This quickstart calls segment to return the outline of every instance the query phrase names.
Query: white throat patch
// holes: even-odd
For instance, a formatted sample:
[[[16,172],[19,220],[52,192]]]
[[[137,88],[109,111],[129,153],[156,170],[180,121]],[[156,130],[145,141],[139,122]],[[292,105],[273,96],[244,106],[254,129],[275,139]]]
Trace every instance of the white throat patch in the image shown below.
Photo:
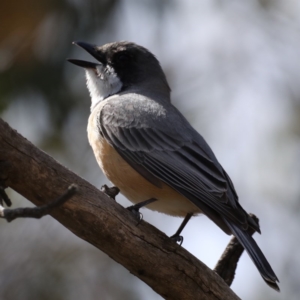
[[[101,101],[110,96],[119,92],[122,87],[122,83],[112,67],[108,66],[105,68],[102,64],[98,64],[95,71],[95,69],[85,69],[86,73],[87,86],[91,97],[91,110]]]

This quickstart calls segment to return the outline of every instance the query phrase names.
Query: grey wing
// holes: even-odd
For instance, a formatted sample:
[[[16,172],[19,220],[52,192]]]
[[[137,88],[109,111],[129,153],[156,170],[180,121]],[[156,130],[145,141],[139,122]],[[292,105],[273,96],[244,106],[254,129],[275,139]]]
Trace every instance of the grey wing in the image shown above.
[[[104,137],[131,166],[143,176],[154,184],[159,185],[159,181],[155,182],[157,178],[171,187],[190,200],[227,233],[231,233],[223,219],[224,218],[232,221],[240,227],[246,229],[249,221],[248,215],[240,206],[233,186],[228,176],[222,168],[204,139],[195,131],[181,114],[171,105],[166,109],[161,105],[145,100],[141,108],[140,99],[136,101],[128,98],[105,105],[102,110],[99,121],[99,128]]]
[[[99,120],[99,130],[105,138],[118,152],[124,159],[144,177],[159,186],[160,181],[164,182],[194,203],[198,207],[222,229],[227,233],[233,233],[247,251],[266,283],[275,289],[280,290],[277,284],[278,280],[270,265],[252,237],[246,229],[250,226],[259,232],[259,226],[243,209],[240,205],[232,183],[229,177],[217,161],[213,153],[203,138],[194,130],[180,113],[171,104],[166,110],[163,106],[141,97],[137,100],[135,95],[114,100],[115,102],[104,106],[101,112]]]

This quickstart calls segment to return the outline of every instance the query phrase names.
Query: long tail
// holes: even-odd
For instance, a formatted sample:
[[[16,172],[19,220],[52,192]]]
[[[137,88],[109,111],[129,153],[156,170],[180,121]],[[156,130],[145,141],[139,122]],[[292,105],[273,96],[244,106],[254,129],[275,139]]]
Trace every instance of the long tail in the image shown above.
[[[264,280],[269,286],[277,291],[280,291],[278,284],[277,286],[278,279],[271,267],[269,263],[251,235],[246,231],[240,228],[236,225],[229,221],[224,219],[225,222],[228,226],[232,232],[235,237],[236,237],[247,252],[257,268],[261,275]]]

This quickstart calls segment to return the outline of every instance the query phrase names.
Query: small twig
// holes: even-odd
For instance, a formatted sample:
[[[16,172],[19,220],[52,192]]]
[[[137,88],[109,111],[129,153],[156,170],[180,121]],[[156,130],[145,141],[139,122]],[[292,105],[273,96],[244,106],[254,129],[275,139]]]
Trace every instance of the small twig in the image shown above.
[[[10,163],[4,160],[0,160],[0,205],[2,206],[4,202],[5,204],[5,205],[9,207],[12,203],[5,191],[5,190],[7,187],[6,183],[4,182],[7,180],[8,176],[8,170],[10,169],[11,165]]]
[[[233,282],[238,262],[244,250],[243,246],[239,243],[235,236],[230,241],[214,269],[215,272],[230,286]],[[258,224],[258,218],[253,214],[249,214]],[[251,228],[249,226],[248,232],[252,235],[253,235],[255,231]]]
[[[1,207],[3,205],[3,201],[9,208],[12,204],[12,202],[11,201],[7,195],[5,191],[6,185],[5,187],[3,183],[2,185],[2,181],[0,179],[0,203]]]
[[[55,208],[63,204],[73,196],[78,190],[79,189],[77,185],[73,184],[71,184],[65,193],[55,200],[45,205],[44,205],[37,207],[30,208],[26,207],[24,208],[8,209],[1,206],[0,207],[0,217],[4,218],[9,222],[17,218],[36,218],[38,219],[48,214]]]
[[[108,195],[108,196],[114,200],[115,200],[115,197],[119,194],[120,190],[119,188],[115,186],[111,187],[108,187],[106,184],[101,187],[101,191]]]

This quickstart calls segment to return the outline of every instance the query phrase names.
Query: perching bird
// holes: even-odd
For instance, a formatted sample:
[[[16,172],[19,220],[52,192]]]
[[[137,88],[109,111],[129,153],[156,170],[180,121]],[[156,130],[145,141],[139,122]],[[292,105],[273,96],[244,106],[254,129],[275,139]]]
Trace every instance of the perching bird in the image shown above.
[[[239,203],[233,184],[229,177],[202,136],[193,128],[182,114],[170,102],[170,88],[160,64],[153,54],[143,47],[130,42],[119,42],[107,44],[101,47],[81,42],[73,42],[94,56],[98,63],[69,59],[71,63],[85,68],[88,89],[91,97],[91,113],[88,123],[88,138],[98,163],[106,176],[132,202],[138,204],[137,208],[146,205],[149,209],[175,216],[185,217],[181,226],[172,238],[179,242],[181,232],[191,216],[203,213],[219,226],[225,233],[234,235],[247,251],[266,283],[279,292],[277,277],[257,244],[247,231],[248,226],[260,233],[259,224],[249,216]]]

